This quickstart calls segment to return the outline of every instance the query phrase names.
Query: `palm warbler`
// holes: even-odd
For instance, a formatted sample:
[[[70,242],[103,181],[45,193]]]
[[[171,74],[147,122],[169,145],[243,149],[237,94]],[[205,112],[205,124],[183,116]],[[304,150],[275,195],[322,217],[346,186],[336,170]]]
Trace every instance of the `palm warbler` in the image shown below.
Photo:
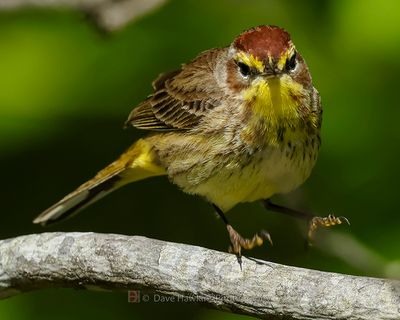
[[[60,220],[82,209],[115,189],[128,183],[155,176],[165,175],[185,192],[202,196],[212,204],[225,223],[231,240],[230,251],[240,256],[242,248],[249,249],[262,244],[264,240],[270,240],[269,234],[264,231],[258,233],[251,239],[245,239],[230,225],[224,213],[239,203],[263,200],[265,206],[269,209],[307,219],[309,223],[309,239],[317,227],[339,224],[347,220],[341,217],[330,216],[323,218],[273,204],[268,200],[275,194],[289,192],[302,184],[309,176],[317,158],[320,144],[320,132],[322,111],[318,92],[313,86],[307,65],[293,44],[288,33],[277,26],[260,26],[241,33],[228,47],[205,51],[178,70],[160,75],[153,83],[154,93],[135,108],[130,114],[126,124],[152,132],[147,137],[136,142],[114,162],[101,171],[97,175],[38,216],[33,223],[46,224]]]

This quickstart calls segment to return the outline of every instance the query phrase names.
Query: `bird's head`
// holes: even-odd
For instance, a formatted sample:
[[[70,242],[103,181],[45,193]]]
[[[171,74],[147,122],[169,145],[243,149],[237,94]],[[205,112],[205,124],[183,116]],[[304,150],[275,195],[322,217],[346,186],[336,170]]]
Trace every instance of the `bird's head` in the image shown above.
[[[304,95],[311,87],[311,77],[306,64],[292,42],[289,33],[283,29],[275,26],[259,26],[246,31],[240,34],[233,42],[229,48],[227,69],[227,78],[230,89],[237,93],[240,92],[244,95],[246,99],[252,100],[259,98],[270,101],[276,111],[283,111],[293,105],[292,109],[295,107],[296,101],[289,101],[285,104],[282,100],[291,97],[295,100],[299,97]]]

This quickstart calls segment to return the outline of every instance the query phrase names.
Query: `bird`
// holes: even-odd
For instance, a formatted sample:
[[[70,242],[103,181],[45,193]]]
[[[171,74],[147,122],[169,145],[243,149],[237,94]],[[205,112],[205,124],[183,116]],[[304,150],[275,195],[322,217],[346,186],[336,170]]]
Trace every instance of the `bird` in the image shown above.
[[[67,218],[125,184],[156,176],[165,176],[185,193],[201,196],[212,205],[225,224],[230,240],[229,251],[240,257],[243,249],[251,249],[268,241],[272,243],[270,234],[263,229],[250,238],[242,237],[226,218],[226,213],[238,203],[261,201],[267,209],[305,219],[309,222],[308,236],[311,240],[317,227],[337,225],[349,221],[344,217],[330,215],[323,217],[274,204],[270,199],[273,195],[288,193],[302,185],[310,175],[317,159],[321,142],[320,132],[322,119],[322,111],[320,95],[313,85],[311,75],[304,59],[294,45],[288,32],[282,28],[270,25],[262,25],[241,32],[227,47],[210,49],[201,53],[190,62],[171,72],[163,73],[152,83],[153,93],[131,111],[124,125],[147,131],[148,135],[136,141],[117,159],[75,190],[35,218],[34,223],[45,225]]]

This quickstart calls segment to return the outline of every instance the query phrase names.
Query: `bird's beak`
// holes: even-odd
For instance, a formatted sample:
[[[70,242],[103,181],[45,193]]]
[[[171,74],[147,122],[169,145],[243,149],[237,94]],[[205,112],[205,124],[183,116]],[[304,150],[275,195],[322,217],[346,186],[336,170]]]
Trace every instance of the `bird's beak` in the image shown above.
[[[280,75],[277,74],[275,73],[265,73],[263,74],[264,78],[268,80],[269,79],[275,78]]]
[[[264,71],[263,75],[265,79],[275,78],[279,78],[281,75],[282,74],[280,70],[276,68],[272,69],[268,68]]]

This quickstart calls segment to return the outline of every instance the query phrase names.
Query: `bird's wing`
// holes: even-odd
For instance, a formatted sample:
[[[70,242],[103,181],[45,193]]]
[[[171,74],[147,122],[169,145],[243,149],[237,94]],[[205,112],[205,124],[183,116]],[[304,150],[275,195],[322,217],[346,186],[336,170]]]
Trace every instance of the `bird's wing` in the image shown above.
[[[222,49],[212,49],[201,54],[190,63],[182,66],[179,70],[160,75],[153,83],[154,93],[131,112],[126,123],[140,129],[168,131],[166,130],[181,130],[190,129],[196,126],[204,115],[210,110],[219,106],[224,93],[222,88],[218,84],[215,78],[214,72],[218,57]]]

